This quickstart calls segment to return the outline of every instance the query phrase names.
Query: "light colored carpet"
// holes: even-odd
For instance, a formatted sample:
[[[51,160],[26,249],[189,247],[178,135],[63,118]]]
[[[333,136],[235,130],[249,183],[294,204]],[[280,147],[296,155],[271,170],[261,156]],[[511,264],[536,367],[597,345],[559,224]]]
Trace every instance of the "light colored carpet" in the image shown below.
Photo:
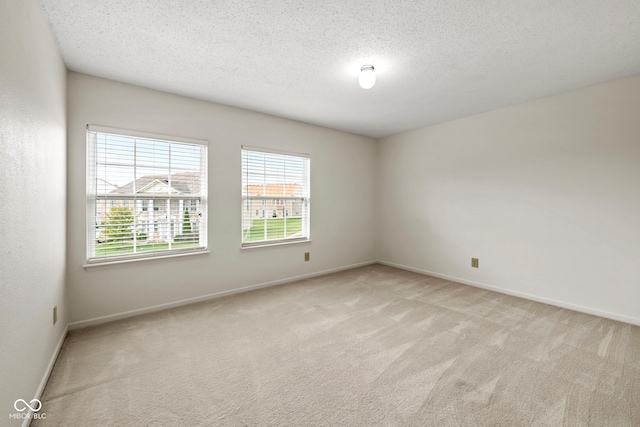
[[[640,426],[640,327],[634,326],[379,265],[375,265],[74,331],[67,337],[42,398],[46,420],[33,421],[32,426],[280,426],[366,426],[381,425],[458,426]]]

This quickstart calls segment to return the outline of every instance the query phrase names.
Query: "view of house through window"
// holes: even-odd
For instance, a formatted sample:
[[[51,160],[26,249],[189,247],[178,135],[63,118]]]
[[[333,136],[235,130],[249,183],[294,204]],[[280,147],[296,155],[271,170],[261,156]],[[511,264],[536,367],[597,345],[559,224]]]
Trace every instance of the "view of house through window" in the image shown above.
[[[310,195],[309,178],[310,160],[308,155],[291,153],[284,153],[257,148],[242,147],[242,247],[310,240]]]
[[[205,141],[182,140],[178,141],[127,131],[88,126],[87,134],[88,148],[88,229],[87,250],[89,263],[131,258],[144,258],[173,253],[200,251],[206,248],[206,187],[207,147]]]

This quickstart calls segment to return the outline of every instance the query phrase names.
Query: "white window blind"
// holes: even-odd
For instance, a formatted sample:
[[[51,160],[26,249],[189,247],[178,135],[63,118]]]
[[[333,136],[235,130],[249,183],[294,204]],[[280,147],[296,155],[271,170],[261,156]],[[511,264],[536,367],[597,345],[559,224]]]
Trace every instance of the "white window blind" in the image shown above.
[[[87,130],[87,254],[88,264],[198,252],[207,249],[207,142],[88,125]]]
[[[286,153],[259,148],[242,146],[242,247],[247,247],[310,240],[310,158],[307,154]]]

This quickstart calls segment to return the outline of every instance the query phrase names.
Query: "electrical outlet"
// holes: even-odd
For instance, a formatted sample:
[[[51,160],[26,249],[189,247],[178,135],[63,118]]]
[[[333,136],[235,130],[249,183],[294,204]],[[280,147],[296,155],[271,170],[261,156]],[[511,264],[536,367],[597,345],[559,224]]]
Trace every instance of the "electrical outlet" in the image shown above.
[[[53,324],[54,326],[57,322],[57,306],[54,306],[53,311]]]
[[[479,266],[479,259],[477,258],[472,258],[471,261],[471,266],[474,268],[478,268]]]
[[[310,252],[305,252],[304,258],[305,262],[310,260]]]

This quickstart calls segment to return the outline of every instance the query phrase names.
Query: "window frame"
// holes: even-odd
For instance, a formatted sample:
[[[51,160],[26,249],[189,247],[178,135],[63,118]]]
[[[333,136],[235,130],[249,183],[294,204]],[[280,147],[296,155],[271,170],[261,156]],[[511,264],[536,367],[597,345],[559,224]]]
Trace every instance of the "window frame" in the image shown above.
[[[241,197],[242,201],[241,220],[241,249],[248,249],[272,246],[276,246],[311,242],[311,158],[310,154],[242,145],[241,150]],[[250,180],[246,177],[244,152],[251,152],[281,156],[287,156],[299,158],[303,160],[302,196],[286,196],[282,195],[270,196],[250,195],[245,187]],[[244,242],[245,230],[245,204],[250,201],[261,202],[256,204],[267,209],[262,209],[262,216],[260,220],[266,221],[271,218],[276,218],[271,212],[277,212],[277,202],[284,204],[297,201],[301,202],[301,231],[303,235],[299,237],[287,237],[276,239]],[[250,217],[255,207],[252,203],[247,213]],[[288,215],[281,217],[286,220]]]
[[[83,267],[89,267],[170,257],[208,253],[208,201],[208,141],[204,140],[158,134],[154,133],[94,125],[88,124],[86,128],[86,148],[87,152],[86,175],[86,262]],[[98,174],[97,169],[99,165],[97,152],[98,146],[97,134],[115,135],[115,136],[176,144],[196,145],[200,147],[199,168],[200,189],[199,191],[200,209],[202,221],[196,246],[185,248],[172,248],[169,241],[169,248],[128,254],[96,256],[96,249],[98,244],[96,232],[101,227],[96,216],[97,207],[99,202],[111,201],[110,205],[118,201],[126,201],[128,206],[133,206],[134,213],[138,212],[138,200],[151,200],[144,212],[141,208],[139,213],[158,213],[155,209],[156,201],[176,201],[179,207],[179,201],[184,200],[183,205],[187,205],[188,201],[193,198],[193,194],[186,194],[182,197],[169,193],[161,193],[148,196],[135,194],[99,195],[97,186]],[[152,218],[146,222],[147,227],[158,227],[158,221]],[[129,165],[135,169],[142,166],[136,161],[134,155],[134,161]],[[168,168],[169,172],[168,176],[175,175],[171,171],[173,165],[170,160]],[[133,234],[136,235],[138,222],[134,222]],[[169,217],[167,224],[172,225],[173,220]],[[134,175],[134,181],[141,179]],[[146,220],[140,220],[141,225]]]

